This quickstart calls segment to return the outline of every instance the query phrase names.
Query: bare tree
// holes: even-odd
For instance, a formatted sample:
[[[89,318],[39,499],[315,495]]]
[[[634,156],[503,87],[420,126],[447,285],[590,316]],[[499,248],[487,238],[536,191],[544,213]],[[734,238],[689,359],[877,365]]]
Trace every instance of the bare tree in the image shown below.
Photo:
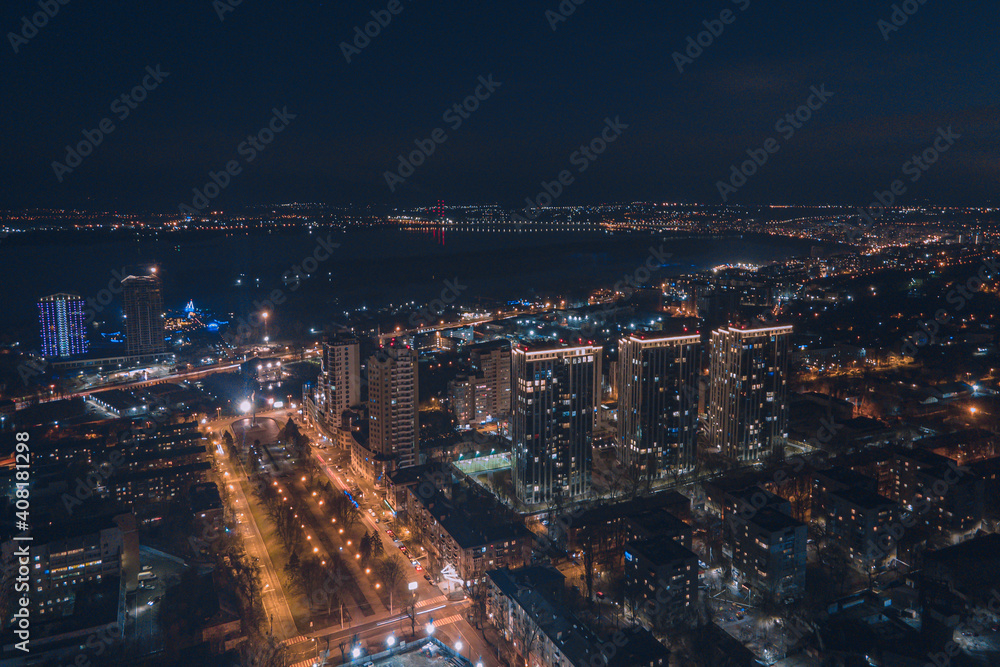
[[[385,554],[384,545],[381,538],[376,530],[372,530],[371,553],[371,557],[374,559],[382,558]]]
[[[415,626],[417,615],[417,602],[415,596],[411,596],[405,598],[402,607],[404,614],[410,619],[411,625],[411,635],[415,635]]]
[[[390,613],[392,613],[393,594],[399,590],[401,584],[405,577],[405,572],[403,564],[401,560],[398,556],[393,555],[382,560],[377,567],[377,573],[382,582],[388,590],[390,594]]]
[[[531,653],[535,648],[540,631],[539,625],[529,620],[535,616],[534,604],[532,608],[525,618],[525,622],[521,623],[517,633],[517,639],[520,640],[520,646],[517,647],[524,659],[524,663],[526,667],[530,665]]]
[[[286,661],[283,655],[281,646],[273,636],[251,636],[240,646],[240,667],[286,667]]]

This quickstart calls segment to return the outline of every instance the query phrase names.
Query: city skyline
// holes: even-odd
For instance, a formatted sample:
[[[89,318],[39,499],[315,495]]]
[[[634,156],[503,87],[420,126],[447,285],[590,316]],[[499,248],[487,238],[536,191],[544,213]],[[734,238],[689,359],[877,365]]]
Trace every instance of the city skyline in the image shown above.
[[[386,0],[273,3],[236,0],[126,3],[14,0],[0,5],[0,88],[5,94],[0,195],[0,667],[975,667],[1000,664],[1000,113],[995,1],[853,0],[813,3],[546,0],[540,3]]]

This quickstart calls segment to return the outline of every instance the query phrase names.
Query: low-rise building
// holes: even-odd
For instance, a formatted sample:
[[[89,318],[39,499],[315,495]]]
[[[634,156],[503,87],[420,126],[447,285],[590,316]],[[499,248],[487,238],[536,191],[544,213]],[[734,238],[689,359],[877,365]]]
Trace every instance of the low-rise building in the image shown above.
[[[653,538],[627,544],[624,553],[624,581],[626,602],[632,610],[656,628],[661,629],[681,624],[689,621],[697,598],[698,556],[669,537],[661,535]]]
[[[618,570],[621,566],[625,542],[666,534],[690,548],[692,537],[691,528],[682,520],[690,515],[690,499],[674,491],[669,491],[648,496],[641,496],[623,503],[602,505],[573,515],[567,520],[558,519],[549,528],[554,541],[564,543],[568,552],[580,556],[584,550],[592,550],[595,561],[603,568]]]
[[[831,501],[828,495],[832,492],[837,492],[852,488],[863,489],[873,493],[878,493],[878,481],[844,466],[835,466],[827,469],[815,471],[813,477],[813,490],[812,497],[814,514],[819,517],[827,515]]]
[[[138,543],[136,538],[134,516],[125,514],[114,516],[108,515],[85,519],[77,519],[63,525],[35,529],[32,542],[23,542],[10,539],[2,543],[4,583],[12,585],[20,567],[26,563],[30,569],[30,599],[32,618],[44,619],[73,614],[74,592],[81,587],[100,584],[106,580],[115,579],[125,589],[134,590],[138,571]]]
[[[456,420],[456,426],[461,429],[473,428],[490,420],[491,416],[490,411],[492,387],[484,377],[473,375],[460,375],[448,382],[448,393],[449,403]]]
[[[759,595],[780,601],[800,598],[805,591],[807,548],[807,525],[771,507],[764,507],[746,516],[737,515],[733,529],[732,567],[744,584]]]
[[[512,570],[507,569],[493,570],[486,572],[488,617],[525,663],[550,667],[591,667],[596,664],[611,667],[661,667],[668,664],[669,650],[643,630],[620,631],[603,640],[571,613],[562,602],[563,575],[550,565]]]
[[[906,511],[913,512],[918,518],[918,522],[928,526],[939,535],[948,536],[958,533],[968,533],[978,528],[983,516],[984,506],[984,479],[967,467],[959,467],[953,460],[927,450],[897,448],[893,451],[892,474],[894,483],[892,496]]]
[[[864,488],[847,488],[827,492],[824,512],[817,517],[829,537],[837,542],[854,565],[864,571],[881,570],[896,556],[896,540],[891,531],[898,517],[898,506],[891,500]]]
[[[213,535],[224,527],[224,510],[218,487],[214,482],[206,482],[192,485],[189,491],[189,505],[191,510],[196,536]]]
[[[456,585],[468,588],[481,584],[484,571],[507,567],[515,568],[530,564],[533,535],[513,513],[477,487],[460,482],[452,482],[450,474],[443,473],[436,464],[419,466],[423,473],[412,474],[412,468],[399,471],[413,482],[395,485],[403,514],[407,521],[417,527],[423,539],[423,545],[442,571],[447,570],[455,580],[445,578],[444,586]]]

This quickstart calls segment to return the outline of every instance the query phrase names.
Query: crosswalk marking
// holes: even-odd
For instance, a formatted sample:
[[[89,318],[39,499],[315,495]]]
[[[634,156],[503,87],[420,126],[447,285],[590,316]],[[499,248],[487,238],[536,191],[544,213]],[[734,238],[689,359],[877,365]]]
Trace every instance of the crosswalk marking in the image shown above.
[[[440,596],[433,598],[421,601],[416,604],[416,607],[419,608],[442,602],[447,599],[447,595],[440,595]]]
[[[436,619],[434,621],[434,626],[439,627],[453,623],[458,622],[462,618],[461,614],[457,614],[440,620]]]

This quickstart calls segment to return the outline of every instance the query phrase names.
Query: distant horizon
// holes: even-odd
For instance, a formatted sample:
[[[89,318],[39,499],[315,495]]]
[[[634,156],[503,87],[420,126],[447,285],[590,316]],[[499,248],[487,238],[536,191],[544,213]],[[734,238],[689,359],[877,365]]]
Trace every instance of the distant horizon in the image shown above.
[[[527,210],[538,211],[554,211],[645,206],[665,208],[693,207],[723,210],[728,209],[844,209],[851,210],[866,207],[875,202],[855,203],[734,203],[665,201],[643,200],[554,204],[530,209],[526,206],[507,205],[494,201],[451,203],[436,202],[425,204],[402,205],[375,201],[364,203],[341,203],[317,201],[297,201],[292,200],[255,204],[244,204],[222,207],[194,216],[188,216],[176,210],[138,206],[117,208],[101,206],[29,206],[13,208],[0,208],[0,216],[6,216],[33,213],[71,214],[76,213],[94,214],[141,215],[211,218],[259,210],[276,209],[286,207],[310,207],[362,211],[374,209],[380,212],[395,211],[411,212],[439,208],[446,210],[468,208],[495,208],[514,213]],[[886,206],[885,211],[957,210],[1000,211],[1000,203],[960,204],[941,204],[928,202]]]

